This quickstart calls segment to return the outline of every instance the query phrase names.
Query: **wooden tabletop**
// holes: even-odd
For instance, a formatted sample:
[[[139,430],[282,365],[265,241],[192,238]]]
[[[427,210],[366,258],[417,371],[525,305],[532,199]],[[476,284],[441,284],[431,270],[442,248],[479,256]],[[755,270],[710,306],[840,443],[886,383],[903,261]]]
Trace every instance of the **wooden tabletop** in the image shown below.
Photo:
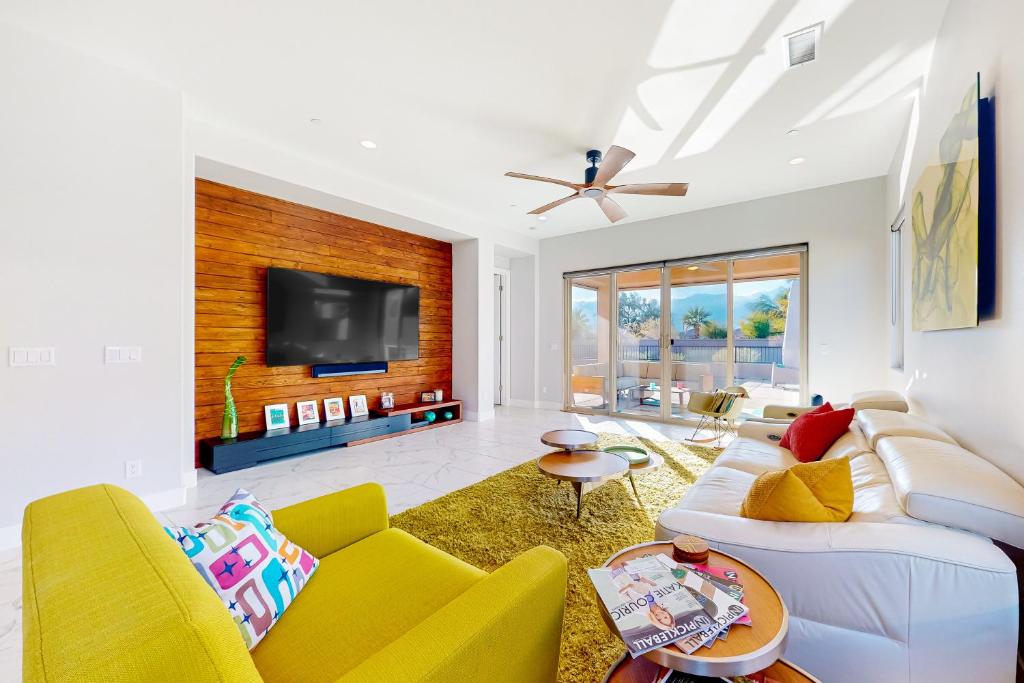
[[[626,652],[609,670],[603,683],[653,683],[661,670],[661,666],[642,657],[633,660]],[[783,660],[778,660],[760,672],[782,683],[820,683],[820,681],[798,667]]]
[[[561,429],[547,432],[541,436],[541,442],[546,445],[557,448],[562,448],[568,450],[572,450],[596,444],[599,436],[595,433],[583,430],[569,429]]]
[[[596,482],[603,481],[624,473],[628,470],[628,464],[624,459],[611,453],[600,451],[580,450],[571,452],[565,451],[557,451],[543,456],[537,461],[538,469],[546,475],[556,479],[575,482]]]
[[[704,676],[736,676],[757,672],[776,662],[783,654],[788,633],[788,612],[781,598],[768,581],[755,570],[737,558],[711,549],[708,565],[734,568],[744,589],[744,603],[748,606],[753,625],[733,625],[726,641],[716,641],[711,648],[701,647],[690,655],[672,645],[646,653],[642,656],[655,663],[677,670]],[[630,559],[663,553],[672,556],[672,544],[668,542],[651,542],[627,548],[608,559],[604,566],[617,566]],[[609,628],[616,633],[613,622],[602,601],[598,599],[601,614]]]

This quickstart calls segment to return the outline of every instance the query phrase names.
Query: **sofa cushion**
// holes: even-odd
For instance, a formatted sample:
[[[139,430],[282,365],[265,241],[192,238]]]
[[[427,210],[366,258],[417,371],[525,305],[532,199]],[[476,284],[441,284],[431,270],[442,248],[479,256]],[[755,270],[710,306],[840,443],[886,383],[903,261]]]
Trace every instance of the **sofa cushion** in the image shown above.
[[[863,453],[870,453],[872,452],[862,431],[857,422],[853,421],[849,426],[846,432],[837,439],[820,459],[825,460],[840,457],[848,457],[852,459]]]
[[[897,497],[907,514],[915,518],[971,531],[1020,547],[1024,547],[1024,487],[986,460],[954,444],[917,437],[891,437],[879,441],[878,454],[886,466]]]
[[[239,488],[211,520],[199,523],[192,527],[166,527],[165,531],[174,539],[199,573],[223,602],[250,651],[265,636],[306,585],[318,567],[318,560],[304,549],[292,543],[274,527],[271,513],[259,503],[253,495]]]
[[[788,468],[798,462],[791,452],[774,444],[756,439],[740,437],[734,440],[715,461],[715,467],[724,467],[748,473],[755,476],[767,471]]]
[[[910,409],[902,394],[898,392],[889,390],[874,390],[855,393],[851,397],[850,406],[857,410],[871,409],[886,410],[906,413]]]
[[[787,432],[789,436],[790,450],[797,459],[805,463],[819,460],[826,452],[841,436],[847,432],[854,415],[853,409],[848,408],[803,416],[807,418],[798,424],[796,420]]]
[[[857,410],[856,418],[867,439],[870,448],[877,450],[879,440],[886,437],[896,437],[901,436],[922,438],[946,442],[954,445],[958,444],[953,438],[941,429],[914,415],[886,410],[871,409]]]
[[[398,529],[391,528],[380,532],[323,558],[315,580],[310,583],[277,625],[252,652],[257,669],[267,683],[282,681],[333,681],[404,634],[485,577],[486,573]]]
[[[849,518],[853,510],[854,494],[849,461],[845,457],[822,462],[801,463],[787,469],[762,474],[753,483],[741,506],[740,514],[744,517],[768,521],[797,522],[843,522]]]
[[[739,514],[742,501],[757,475],[727,467],[713,467],[698,479],[683,496],[679,506],[687,509],[735,516]]]

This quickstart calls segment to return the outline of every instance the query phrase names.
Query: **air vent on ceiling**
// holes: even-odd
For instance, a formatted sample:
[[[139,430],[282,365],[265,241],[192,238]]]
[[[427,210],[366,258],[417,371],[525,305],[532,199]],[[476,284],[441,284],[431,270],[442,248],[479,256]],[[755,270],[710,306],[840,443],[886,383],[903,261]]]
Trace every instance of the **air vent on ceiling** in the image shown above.
[[[784,36],[788,68],[812,62],[816,59],[820,34],[820,24]]]

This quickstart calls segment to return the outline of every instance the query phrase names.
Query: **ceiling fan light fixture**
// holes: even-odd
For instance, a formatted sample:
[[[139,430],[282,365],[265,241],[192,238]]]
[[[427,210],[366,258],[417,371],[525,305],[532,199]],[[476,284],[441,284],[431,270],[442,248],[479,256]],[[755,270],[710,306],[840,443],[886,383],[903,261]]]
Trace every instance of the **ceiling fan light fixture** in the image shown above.
[[[537,217],[538,222],[539,221],[545,221],[547,220],[547,216],[541,215]]]
[[[603,190],[595,187],[591,187],[583,190],[582,194],[586,197],[593,198],[599,197],[604,194]]]

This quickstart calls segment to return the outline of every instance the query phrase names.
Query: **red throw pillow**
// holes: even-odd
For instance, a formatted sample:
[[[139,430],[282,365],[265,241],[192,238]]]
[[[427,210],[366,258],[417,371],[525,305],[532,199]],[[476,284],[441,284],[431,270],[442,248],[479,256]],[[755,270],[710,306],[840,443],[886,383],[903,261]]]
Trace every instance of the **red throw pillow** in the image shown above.
[[[778,443],[781,447],[791,449],[790,441],[793,428],[802,422],[809,418],[809,416],[834,411],[829,401],[817,407],[812,410],[797,417],[790,425]]]
[[[791,427],[793,433],[790,438],[791,451],[798,460],[805,463],[819,460],[832,445],[837,440],[846,432],[853,418],[855,412],[853,407],[841,410],[821,413],[813,416],[798,426],[794,423]]]

